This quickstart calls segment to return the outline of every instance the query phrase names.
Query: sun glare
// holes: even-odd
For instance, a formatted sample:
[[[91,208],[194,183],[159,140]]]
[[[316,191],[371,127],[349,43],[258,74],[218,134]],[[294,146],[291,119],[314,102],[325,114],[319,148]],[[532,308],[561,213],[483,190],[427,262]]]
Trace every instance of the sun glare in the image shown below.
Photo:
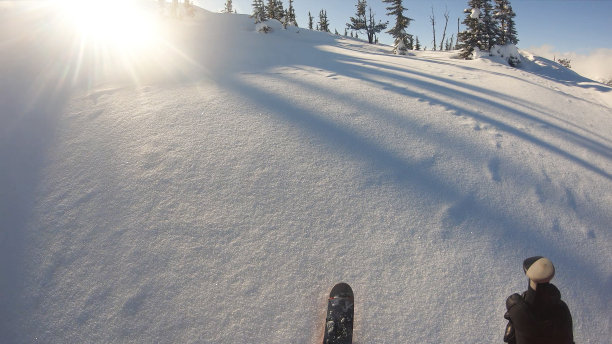
[[[88,86],[129,77],[134,83],[139,83],[156,75],[163,63],[160,57],[162,51],[167,48],[167,43],[163,37],[163,26],[156,2],[149,0],[54,0],[58,7],[61,21],[71,34],[72,39],[71,64],[66,66],[67,70],[71,70],[73,83],[79,80],[87,80]]]
[[[122,0],[58,0],[66,19],[71,23],[83,38],[91,43],[124,49],[138,49],[150,44],[157,34],[154,15],[141,9],[138,1]]]

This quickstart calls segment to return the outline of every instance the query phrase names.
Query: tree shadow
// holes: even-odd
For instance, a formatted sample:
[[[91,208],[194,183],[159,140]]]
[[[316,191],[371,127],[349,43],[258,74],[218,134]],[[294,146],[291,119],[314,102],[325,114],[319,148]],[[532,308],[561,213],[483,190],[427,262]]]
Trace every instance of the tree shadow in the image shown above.
[[[434,197],[439,204],[464,204],[461,217],[466,218],[478,219],[501,228],[501,241],[507,244],[503,249],[524,248],[527,242],[529,247],[537,247],[555,257],[570,256],[575,259],[573,266],[585,272],[589,284],[597,292],[596,287],[601,279],[598,273],[585,262],[581,262],[577,256],[551,244],[540,232],[531,230],[532,226],[522,218],[515,218],[511,215],[482,200],[463,193],[459,185],[450,184],[432,174],[428,166],[416,161],[411,161],[357,132],[335,122],[310,110],[293,104],[286,98],[246,83],[235,77],[221,85],[228,90],[242,96],[251,102],[268,108],[277,118],[321,139],[329,150],[348,156],[355,157],[367,163],[370,168],[383,173],[399,187],[418,193],[423,197]],[[552,149],[549,144],[519,133],[518,136],[537,144],[546,149]],[[485,227],[471,229],[483,236],[492,235]],[[457,151],[461,151],[462,142],[454,142]],[[519,131],[500,124],[504,128],[513,133]],[[319,90],[319,94],[328,94],[328,90]],[[381,113],[388,112],[388,109],[379,109]],[[566,154],[559,150],[558,154]],[[483,115],[483,120],[488,119]]]
[[[469,152],[480,151],[483,147],[474,143],[462,142],[458,142],[452,139],[448,136],[443,135],[432,138],[431,133],[427,133],[427,126],[407,116],[379,106],[366,99],[361,99],[346,93],[335,91],[331,86],[327,87],[320,84],[310,83],[297,77],[290,77],[285,74],[275,74],[273,78],[289,85],[298,86],[302,89],[314,94],[320,93],[322,98],[324,96],[330,97],[344,104],[352,104],[362,112],[373,115],[372,117],[380,118],[389,123],[392,127],[401,129],[407,137],[411,137],[418,136],[420,141],[435,143],[444,147],[455,147],[456,152],[452,155],[462,157],[465,159],[473,159]],[[488,167],[493,179],[501,182],[500,171],[501,160],[497,157],[488,162]],[[428,100],[423,100],[421,93],[415,93],[412,98],[428,102],[428,104],[437,105]],[[576,203],[575,200],[569,205],[576,211]],[[422,161],[413,162],[418,166],[424,166]],[[524,168],[519,174],[524,175],[528,174]],[[545,181],[550,181],[547,175]],[[400,95],[406,95],[400,91]],[[600,213],[605,213],[605,211],[600,211]],[[569,191],[570,190],[566,190],[566,195]]]
[[[366,81],[402,95],[425,99],[430,103],[442,106],[447,109],[473,118],[477,120],[494,126],[499,129],[545,149],[564,158],[579,164],[585,168],[600,175],[612,181],[612,175],[608,172],[586,160],[543,140],[483,113],[476,112],[463,105],[454,104],[447,100],[442,99],[442,95],[445,99],[462,99],[464,104],[479,105],[500,111],[507,114],[511,114],[519,118],[544,125],[552,129],[567,140],[599,155],[609,160],[612,156],[612,149],[603,144],[552,123],[519,110],[516,107],[504,104],[497,100],[496,92],[472,86],[468,86],[456,81],[449,82],[460,88],[451,88],[440,84],[436,84],[405,75],[413,74],[443,82],[449,83],[447,80],[412,71],[401,71],[405,74],[401,76],[383,70],[381,65],[376,71],[362,65],[363,61],[349,57],[342,57],[336,56],[335,60],[343,66],[336,66],[335,70],[344,71],[345,76]],[[396,81],[400,84],[409,85],[428,92],[418,92],[387,82],[376,80],[370,76],[374,73],[387,79]],[[481,96],[463,91],[463,87],[487,94],[487,96]]]
[[[608,142],[612,142],[609,138],[604,137],[588,129],[579,126],[555,115],[538,105],[532,102],[490,89],[462,82],[449,78],[445,78],[431,74],[420,72],[413,69],[402,68],[399,66],[391,66],[368,60],[363,60],[366,64],[378,68],[374,71],[378,73],[382,73],[389,78],[395,78],[400,81],[405,80],[408,84],[414,81],[414,78],[406,78],[408,74],[427,79],[434,80],[443,84],[458,87],[454,89],[446,87],[445,88],[457,92],[457,96],[471,95],[457,89],[469,89],[484,96],[475,96],[479,99],[485,99],[489,102],[493,99],[504,100],[513,104],[512,109],[516,115],[576,138],[578,140],[583,140],[594,146],[599,146],[609,153],[612,149],[587,137],[582,136],[558,125],[518,110],[518,108],[524,108],[538,113],[568,125],[597,137]],[[520,81],[526,81],[516,77],[501,73],[492,73],[502,77],[510,77]],[[597,106],[602,106],[583,99],[574,97],[575,99],[587,102]],[[424,83],[431,88],[435,88],[433,83]],[[391,73],[392,72],[401,73],[402,76]],[[444,63],[450,66],[458,67],[448,63]],[[542,85],[533,84],[539,87]],[[510,107],[506,105],[505,108]]]
[[[556,63],[549,61],[545,64],[540,65],[539,62],[534,62],[524,57],[523,65],[516,68],[503,65],[499,65],[500,68],[505,68],[514,71],[522,71],[536,75],[545,79],[572,87],[573,86],[594,89],[603,93],[610,92],[612,88],[579,75],[571,70],[556,72],[558,70],[565,68]],[[484,73],[506,78],[510,78],[539,87],[550,89],[531,80],[520,78],[509,73],[496,72],[491,70],[481,69],[464,65],[459,62],[455,63],[451,63],[441,58],[421,57],[405,55],[406,56],[398,56],[373,52],[368,54],[384,56],[390,59],[407,59],[450,67],[467,71],[472,72]],[[567,97],[599,106],[600,104],[581,98],[575,96],[559,90],[554,90]],[[399,63],[388,62],[397,67],[397,71],[407,71]],[[465,88],[477,90],[481,87],[464,83]],[[364,51],[353,47],[346,47],[347,50],[351,50],[360,53],[365,53]],[[455,80],[440,78],[446,82],[451,83]],[[507,95],[500,93],[498,98],[507,98]],[[535,61],[542,60],[548,60],[538,57],[534,57]],[[370,63],[376,63],[376,60],[366,60]],[[426,74],[431,77],[436,77],[435,75]],[[522,98],[521,103],[526,102]],[[547,116],[555,117],[547,113]]]

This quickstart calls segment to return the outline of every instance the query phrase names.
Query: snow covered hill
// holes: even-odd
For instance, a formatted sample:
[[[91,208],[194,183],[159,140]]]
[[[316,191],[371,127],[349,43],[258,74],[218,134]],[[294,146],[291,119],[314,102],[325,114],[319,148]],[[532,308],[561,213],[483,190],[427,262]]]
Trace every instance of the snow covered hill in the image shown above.
[[[273,23],[271,34],[258,33],[249,16],[196,11],[196,17],[177,20],[156,18],[156,35],[140,47],[134,42],[119,47],[84,39],[56,8],[21,2],[1,2],[0,17],[0,343],[321,343],[327,294],[335,282],[349,282],[356,294],[354,343],[501,343],[506,297],[528,286],[520,266],[525,257],[544,254],[557,265],[556,283],[573,314],[576,343],[606,343],[611,336],[612,264],[612,89],[582,77],[550,61],[527,54],[519,70],[492,59],[456,60],[450,52],[418,52],[411,56],[391,56],[391,48]],[[147,2],[143,10],[156,14],[156,2]]]

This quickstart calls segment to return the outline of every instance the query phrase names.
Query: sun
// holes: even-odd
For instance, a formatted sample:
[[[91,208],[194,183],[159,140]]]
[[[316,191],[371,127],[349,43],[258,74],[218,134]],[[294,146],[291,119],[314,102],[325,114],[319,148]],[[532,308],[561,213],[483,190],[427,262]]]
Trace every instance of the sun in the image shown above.
[[[59,12],[58,18],[62,23],[61,27],[67,29],[65,37],[70,40],[70,59],[65,63],[66,75],[74,83],[82,82],[91,87],[99,84],[129,80],[135,84],[139,84],[154,77],[163,67],[164,61],[160,58],[169,47],[164,35],[165,27],[159,13],[157,1],[147,0],[53,0]]]
[[[136,0],[57,0],[65,19],[72,25],[84,41],[108,48],[136,50],[151,44],[157,35],[155,12],[146,10],[143,6],[150,4]]]

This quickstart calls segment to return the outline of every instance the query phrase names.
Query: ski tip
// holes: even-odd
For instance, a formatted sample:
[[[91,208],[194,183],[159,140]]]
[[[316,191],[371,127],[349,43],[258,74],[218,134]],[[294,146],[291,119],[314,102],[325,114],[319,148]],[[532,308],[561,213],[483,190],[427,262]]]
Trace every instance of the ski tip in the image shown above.
[[[336,284],[332,289],[330,293],[330,298],[343,297],[353,297],[353,292],[351,286],[346,283],[343,282]]]

